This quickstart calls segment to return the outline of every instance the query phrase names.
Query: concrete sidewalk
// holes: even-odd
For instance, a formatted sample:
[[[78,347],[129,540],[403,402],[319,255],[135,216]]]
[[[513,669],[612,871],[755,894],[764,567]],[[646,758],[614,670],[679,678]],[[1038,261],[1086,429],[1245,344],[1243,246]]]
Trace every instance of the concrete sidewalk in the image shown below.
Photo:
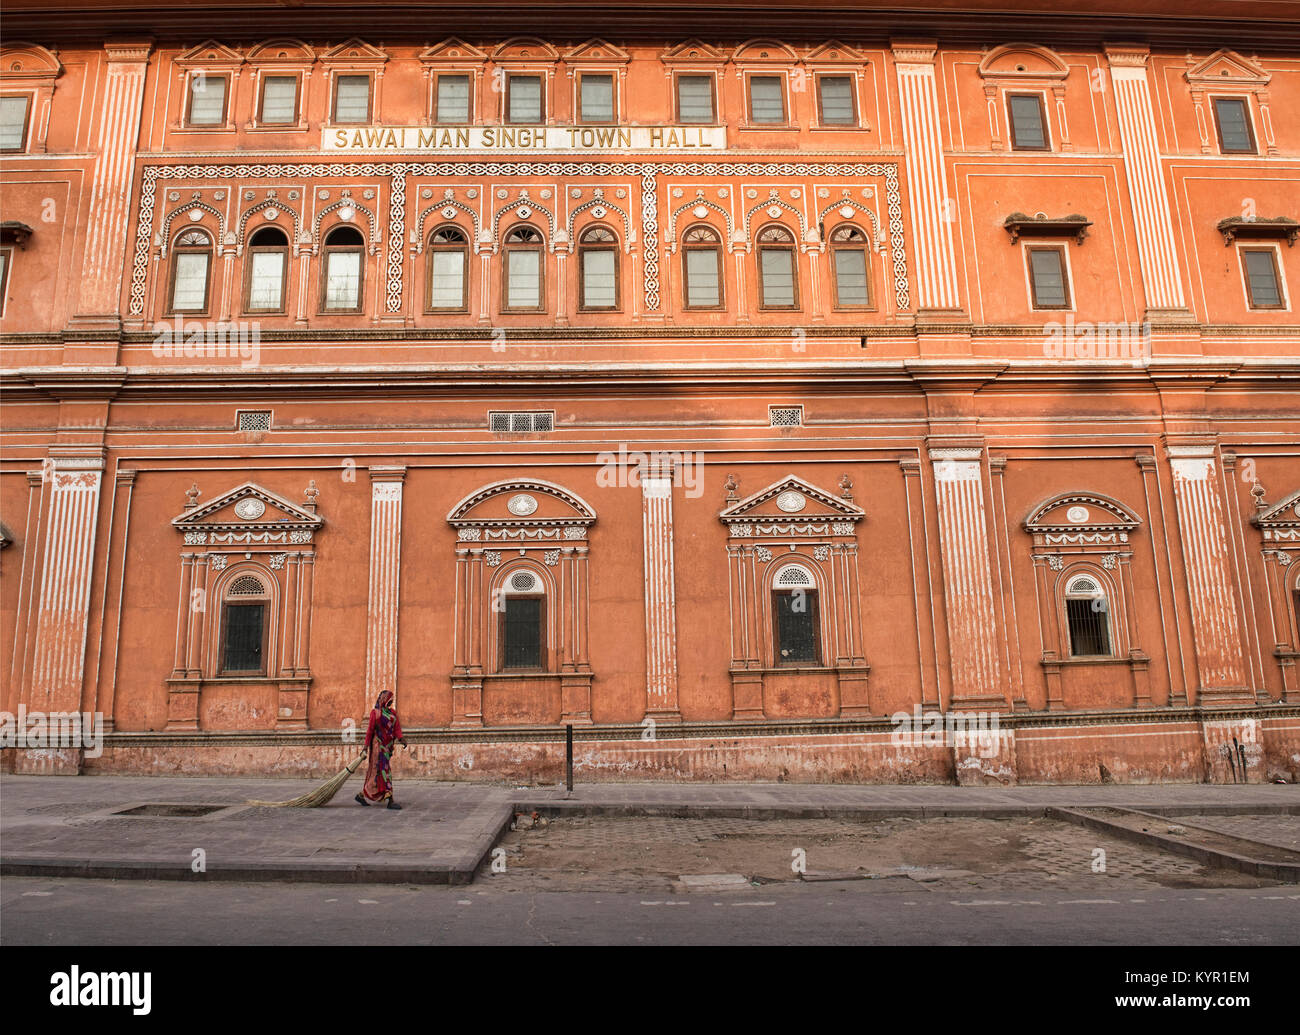
[[[1048,807],[1113,806],[1174,814],[1300,812],[1300,788],[1288,785],[1213,785],[988,787],[773,784],[584,784],[568,797],[562,787],[521,788],[407,780],[397,786],[402,812],[360,807],[351,799],[362,781],[353,779],[326,808],[276,809],[245,805],[249,799],[286,800],[317,786],[307,781],[159,777],[0,777],[0,875],[132,879],[468,884],[518,811],[560,815],[640,815],[761,819],[837,818],[860,821],[890,816],[999,818],[1042,815]],[[120,815],[124,810],[151,804],[215,806],[206,815]]]

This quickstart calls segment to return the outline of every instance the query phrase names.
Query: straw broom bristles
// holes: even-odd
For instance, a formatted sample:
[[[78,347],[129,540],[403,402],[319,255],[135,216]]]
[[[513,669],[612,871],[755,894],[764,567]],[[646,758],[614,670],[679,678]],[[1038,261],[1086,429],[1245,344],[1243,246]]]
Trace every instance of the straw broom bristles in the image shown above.
[[[275,802],[269,801],[251,800],[247,803],[254,806],[271,807],[295,807],[312,808],[324,806],[336,795],[366,756],[364,750],[359,757],[315,790],[291,800]]]

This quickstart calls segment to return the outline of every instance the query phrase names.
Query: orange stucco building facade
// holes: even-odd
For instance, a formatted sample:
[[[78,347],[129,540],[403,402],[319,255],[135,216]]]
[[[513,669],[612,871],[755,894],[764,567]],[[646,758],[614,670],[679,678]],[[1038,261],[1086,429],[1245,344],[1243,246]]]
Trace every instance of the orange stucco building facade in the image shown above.
[[[944,4],[906,12],[870,2],[752,6],[748,15],[667,3],[653,11],[561,2],[550,15],[398,3],[368,10],[312,1],[282,8],[12,2],[0,64],[3,315],[0,319],[0,675],[6,713],[102,712],[100,749],[5,749],[5,768],[28,772],[327,773],[356,753],[353,731],[380,690],[393,689],[414,750],[396,760],[398,778],[554,780],[562,771],[564,725],[576,727],[578,779],[1034,782],[1300,779],[1300,201],[1300,31],[1271,5],[1155,4]],[[899,716],[955,715],[981,732],[902,738]]]

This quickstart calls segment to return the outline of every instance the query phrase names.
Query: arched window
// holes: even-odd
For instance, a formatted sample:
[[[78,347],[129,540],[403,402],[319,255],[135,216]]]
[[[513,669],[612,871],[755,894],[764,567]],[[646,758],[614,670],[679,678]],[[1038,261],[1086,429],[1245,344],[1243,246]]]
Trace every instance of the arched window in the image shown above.
[[[722,250],[720,234],[713,228],[706,225],[696,225],[687,229],[682,239],[683,261],[684,307],[692,309],[721,309],[724,304],[722,281]]]
[[[835,300],[836,308],[868,308],[871,303],[868,270],[868,258],[869,244],[867,236],[860,227],[848,225],[836,228],[831,235],[830,244]]]
[[[541,577],[527,568],[516,568],[498,590],[500,615],[500,670],[546,670],[545,592]]]
[[[361,232],[353,226],[338,226],[326,236],[322,272],[322,312],[361,312],[363,295],[365,243]]]
[[[203,314],[208,311],[212,257],[212,237],[202,228],[189,228],[180,234],[174,245],[172,261],[172,277],[169,312]]]
[[[798,309],[797,279],[795,273],[796,252],[794,234],[787,228],[780,225],[771,225],[759,231],[758,242],[760,307],[764,309]]]
[[[507,311],[543,311],[544,269],[544,244],[542,234],[532,226],[520,225],[510,230],[505,240],[505,273],[503,287],[503,309]]]
[[[619,303],[618,280],[618,242],[615,234],[606,227],[595,226],[583,231],[579,241],[579,269],[580,287],[579,309],[584,310],[616,310]]]
[[[820,659],[816,580],[808,569],[799,564],[787,564],[775,572],[772,581],[772,593],[775,646],[775,660],[777,665],[817,665]]]
[[[283,231],[274,227],[261,227],[250,238],[245,261],[246,277],[245,286],[246,310],[250,312],[281,313],[285,310],[285,289],[289,242]]]
[[[1110,656],[1112,653],[1109,628],[1109,604],[1106,593],[1095,578],[1089,575],[1077,575],[1066,586],[1065,599],[1071,656],[1080,657]]]
[[[468,237],[461,228],[451,225],[435,228],[429,239],[428,281],[428,307],[430,311],[447,312],[462,312],[467,310],[467,285],[469,246]]]
[[[223,627],[221,672],[228,674],[265,674],[265,657],[264,646],[270,599],[269,591],[261,579],[253,575],[241,575],[231,581],[224,594],[222,622]]]

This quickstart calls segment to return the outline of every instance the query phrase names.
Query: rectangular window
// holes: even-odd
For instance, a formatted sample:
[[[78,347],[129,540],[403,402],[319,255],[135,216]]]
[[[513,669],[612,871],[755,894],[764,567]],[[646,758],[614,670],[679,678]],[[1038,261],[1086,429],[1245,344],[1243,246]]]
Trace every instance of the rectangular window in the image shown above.
[[[0,252],[0,316],[4,315],[7,299],[7,280],[9,275],[11,262],[11,249],[3,248]]]
[[[209,263],[209,254],[205,253],[177,252],[175,256],[175,268],[171,311],[180,312],[204,312],[207,307],[207,294]]]
[[[216,76],[199,73],[190,77],[190,91],[188,124],[192,126],[219,126],[224,124],[225,118],[227,79],[223,76]]]
[[[776,659],[777,665],[803,664],[819,664],[819,655],[817,637],[816,592],[809,590],[774,593],[774,603],[776,614],[777,654]]]
[[[1069,308],[1069,297],[1065,274],[1063,253],[1060,248],[1027,248],[1033,309],[1060,309]]]
[[[756,76],[749,78],[750,96],[750,121],[756,123],[773,123],[780,124],[785,122],[783,76]]]
[[[470,96],[471,78],[468,74],[438,75],[437,84],[435,122],[442,124],[464,124],[470,122]]]
[[[286,256],[285,252],[278,250],[253,252],[251,256],[249,291],[249,310],[278,311],[283,309],[283,291]]]
[[[688,307],[711,308],[721,305],[719,275],[720,254],[717,249],[709,249],[688,249],[685,254],[686,278],[686,296],[685,303]]]
[[[709,75],[680,75],[676,81],[677,90],[678,122],[683,123],[712,123],[716,122],[714,107],[714,78]]]
[[[436,250],[432,252],[431,295],[430,307],[434,309],[459,310],[465,308],[465,276],[466,254],[462,249],[453,250]]]
[[[1217,98],[1213,101],[1221,151],[1225,153],[1256,153],[1256,148],[1248,112],[1248,102],[1243,98]]]
[[[1095,604],[1106,604],[1105,597],[1091,599],[1066,599],[1071,656],[1109,656],[1111,653],[1106,609]]]
[[[612,74],[585,74],[580,77],[580,120],[585,123],[611,123],[615,121],[614,98],[614,82]]]
[[[503,620],[503,669],[537,669],[543,667],[543,632],[542,623],[543,599],[535,597],[506,596]]]
[[[228,604],[225,610],[225,637],[223,657],[223,672],[261,673],[263,669],[263,656],[264,604]]]
[[[542,78],[538,75],[509,75],[507,81],[507,123],[538,124],[543,121]]]
[[[263,79],[260,123],[267,125],[278,125],[293,124],[297,122],[297,102],[298,78],[293,76],[271,76]]]
[[[1048,150],[1049,145],[1046,133],[1044,112],[1042,98],[1037,94],[1011,94],[1007,97],[1012,146],[1015,149]]]
[[[529,249],[507,251],[507,309],[541,309],[541,251]]]
[[[762,305],[767,308],[793,308],[795,304],[795,295],[793,266],[794,258],[793,250],[788,248],[766,248],[760,250],[760,261],[762,300]]]
[[[856,125],[852,76],[822,76],[818,78],[818,96],[820,111],[820,120],[822,125]]]
[[[1284,304],[1275,254],[1272,249],[1243,249],[1241,253],[1245,272],[1249,303],[1252,308],[1282,308]]]
[[[866,307],[870,304],[867,276],[866,254],[864,250],[855,248],[840,248],[833,251],[835,271],[836,304],[842,307]]]
[[[25,95],[11,95],[0,97],[0,151],[21,151],[25,149],[30,97]]]
[[[360,285],[362,254],[358,251],[329,251],[327,255],[326,284],[326,298],[325,309],[330,310],[358,310],[360,306]]]
[[[586,248],[581,250],[582,305],[583,309],[612,309],[616,307],[617,298],[616,281],[616,254],[610,249],[594,249]]]
[[[341,75],[336,78],[333,122],[338,123],[365,123],[370,121],[370,77],[365,75]]]

